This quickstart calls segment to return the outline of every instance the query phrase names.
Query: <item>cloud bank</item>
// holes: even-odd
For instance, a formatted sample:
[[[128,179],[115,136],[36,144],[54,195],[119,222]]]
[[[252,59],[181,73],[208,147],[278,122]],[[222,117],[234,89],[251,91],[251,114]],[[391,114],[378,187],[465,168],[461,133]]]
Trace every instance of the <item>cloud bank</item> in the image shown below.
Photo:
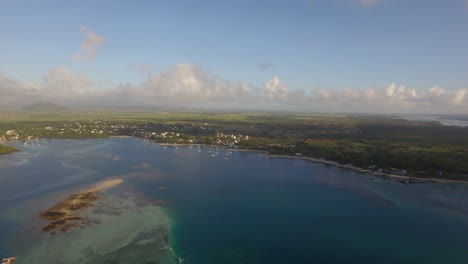
[[[97,46],[101,44],[105,41],[104,37],[98,35],[89,28],[85,26],[81,25],[80,29],[84,37],[84,38],[80,46],[81,48],[81,52],[72,56],[71,59],[74,61],[88,60],[92,60],[96,57],[97,53]]]
[[[265,82],[264,87],[264,96],[265,96],[267,100],[274,101],[286,101],[288,98],[288,86],[282,83],[278,77],[274,77],[274,78]]]
[[[99,83],[94,81],[79,73],[74,73],[64,68],[59,67],[50,69],[40,82],[27,83],[12,79],[5,75],[0,75],[0,107],[7,107],[18,106],[39,101],[50,101],[66,105],[101,107],[143,106],[148,107],[159,106],[208,108],[215,105],[227,108],[257,109],[315,111],[378,112],[418,112],[422,113],[433,112],[439,112],[462,113],[468,111],[468,89],[450,90],[435,86],[423,90],[413,89],[393,83],[381,88],[358,89],[348,87],[341,89],[328,89],[320,88],[316,89],[292,90],[277,76],[265,81],[261,87],[238,81],[231,81],[215,76],[209,71],[191,64],[178,64],[170,68],[157,73],[150,72],[144,67],[145,76],[141,83],[124,83],[105,89],[99,87]]]

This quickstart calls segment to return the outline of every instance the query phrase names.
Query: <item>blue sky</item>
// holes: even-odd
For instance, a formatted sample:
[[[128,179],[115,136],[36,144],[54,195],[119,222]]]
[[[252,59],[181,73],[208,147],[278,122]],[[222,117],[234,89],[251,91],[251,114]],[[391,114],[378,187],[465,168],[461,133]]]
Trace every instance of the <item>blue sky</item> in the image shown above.
[[[113,86],[125,83],[137,84],[145,81],[145,76],[129,66],[142,64],[151,65],[155,74],[181,63],[195,65],[222,79],[244,82],[260,88],[265,81],[277,76],[292,91],[320,89],[383,89],[393,82],[420,91],[437,85],[449,92],[468,88],[468,3],[464,0],[377,0],[235,1],[22,1],[3,0],[0,5],[0,31],[2,35],[0,43],[0,72],[17,81],[28,82],[40,81],[50,68],[59,67],[84,75],[99,86]],[[81,24],[103,38],[104,42],[96,46],[96,56],[91,60],[74,61],[70,58],[79,52],[83,37]],[[259,69],[258,64],[270,65],[265,69]]]

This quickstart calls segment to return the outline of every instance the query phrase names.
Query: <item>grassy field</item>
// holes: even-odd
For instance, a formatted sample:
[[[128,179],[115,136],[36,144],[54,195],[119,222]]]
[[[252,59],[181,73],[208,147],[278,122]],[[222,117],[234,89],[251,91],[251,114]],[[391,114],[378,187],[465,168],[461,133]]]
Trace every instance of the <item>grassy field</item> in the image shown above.
[[[10,139],[27,140],[33,138],[84,138],[126,135],[152,139],[162,143],[193,143],[227,145],[247,149],[267,151],[272,154],[295,155],[300,152],[301,155],[326,159],[365,168],[407,175],[416,175],[422,177],[433,177],[468,180],[468,128],[442,126],[439,122],[409,121],[383,115],[319,114],[254,113],[174,112],[114,111],[89,110],[58,113],[0,112],[0,136],[12,131],[9,136],[4,136],[6,141]]]

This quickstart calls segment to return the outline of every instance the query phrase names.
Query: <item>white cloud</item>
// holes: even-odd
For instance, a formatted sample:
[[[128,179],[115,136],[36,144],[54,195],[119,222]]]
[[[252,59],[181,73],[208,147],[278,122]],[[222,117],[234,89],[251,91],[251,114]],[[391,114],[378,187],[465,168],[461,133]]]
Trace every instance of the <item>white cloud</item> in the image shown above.
[[[410,104],[415,100],[417,100],[417,96],[418,92],[416,90],[412,89],[408,89],[406,86],[402,85],[398,86],[394,83],[392,83],[386,88],[385,88],[384,92],[386,97],[380,97],[378,96],[378,92],[373,92],[374,96],[374,100],[380,101],[381,102],[385,102],[389,104],[398,105],[406,105]]]
[[[331,104],[337,102],[339,99],[339,95],[337,91],[335,90],[331,90],[325,89],[319,88],[321,89],[316,89],[312,92],[312,96],[311,98],[313,102],[320,103]]]
[[[450,94],[448,93],[443,89],[437,86],[433,86],[426,91],[424,93],[424,97],[423,99],[428,103],[426,104],[435,105],[443,105],[453,103],[453,102],[455,95],[451,93]]]
[[[264,82],[264,86],[260,88],[241,82],[234,82],[214,76],[208,71],[191,64],[179,64],[158,73],[149,73],[141,84],[126,83],[103,89],[100,82],[93,81],[82,74],[74,72],[59,67],[50,69],[40,82],[27,83],[15,80],[4,75],[0,74],[0,107],[11,106],[19,106],[38,101],[50,101],[62,104],[76,106],[138,106],[206,107],[215,106],[219,108],[262,109],[295,109],[303,111],[401,112],[468,112],[468,89],[453,90],[445,89],[435,86],[425,90],[410,89],[403,85],[391,84],[385,87],[364,90],[348,87],[341,89],[292,90],[277,77]]]
[[[158,74],[150,74],[142,87],[136,91],[146,94],[155,98],[164,98],[168,100],[185,101],[224,101],[228,100],[241,101],[250,100],[252,95],[253,89],[247,84],[239,82],[233,83],[233,82],[212,76],[210,72],[191,64],[178,64],[171,68]]]
[[[96,57],[97,53],[97,46],[101,44],[105,41],[104,37],[98,35],[89,28],[85,26],[81,25],[80,28],[81,31],[84,36],[84,38],[80,46],[81,48],[81,52],[72,56],[71,59],[75,61],[88,60],[92,60]]]
[[[468,89],[461,89],[455,92],[455,96],[453,100],[456,105],[462,104],[465,99],[466,101],[466,94],[468,93]]]
[[[51,92],[46,95],[51,97],[59,95],[68,96],[77,96],[94,95],[94,91],[93,82],[83,75],[78,73],[73,73],[64,68],[57,67],[49,70],[47,74],[44,78],[44,92]]]
[[[385,94],[389,97],[392,97],[395,92],[396,88],[396,86],[393,82],[392,84],[388,86],[385,90]]]
[[[438,86],[434,86],[432,87],[428,90],[428,94],[431,96],[435,96],[438,97],[444,94],[445,92],[445,90],[438,87]]]
[[[273,79],[269,80],[264,83],[264,88],[263,90],[265,95],[268,100],[273,101],[284,101],[288,99],[288,86],[282,83],[278,77],[274,77]]]
[[[170,104],[174,105],[197,104],[201,106],[205,103],[247,103],[258,99],[261,93],[259,89],[243,82],[234,82],[214,76],[208,71],[191,64],[178,64],[157,74],[149,72],[149,67],[135,67],[148,73],[142,83],[138,84],[127,83],[118,85],[113,88],[105,89],[98,87],[98,83],[92,81],[82,74],[72,72],[60,67],[50,69],[41,82],[28,84],[12,80],[4,76],[0,76],[0,93],[3,100],[8,96],[10,101],[25,103],[36,100],[41,101],[47,100],[59,103],[79,105],[88,105],[93,102],[104,101],[108,104],[114,104],[118,107],[122,103],[156,105],[161,104],[166,105]],[[0,104],[5,104],[5,99]]]
[[[40,88],[42,86],[38,83],[24,83],[10,78],[3,74],[0,74],[0,107],[14,107],[25,102],[30,102],[37,99],[40,94]]]
[[[88,97],[95,97],[99,92],[93,88],[93,82],[81,74],[73,73],[63,68],[57,67],[49,70],[48,72],[41,81],[33,83],[25,83],[13,80],[5,76],[0,76],[0,87],[1,101],[0,106],[14,106],[18,104],[26,104],[31,102],[48,100],[55,101],[58,103],[70,103],[84,99]]]
[[[393,83],[382,89],[370,89],[363,91],[359,89],[346,88],[344,89],[316,89],[312,91],[309,99],[315,106],[319,106],[324,109],[333,109],[336,111],[349,111],[394,112],[417,112],[438,111],[459,112],[468,110],[468,98],[467,100],[468,89],[462,89],[455,91],[449,90],[445,90],[437,86],[432,87],[426,90],[418,91],[415,89],[410,89],[403,85],[397,85]]]
[[[364,92],[364,98],[367,100],[373,100],[375,99],[377,94],[375,90],[374,89],[370,89]]]

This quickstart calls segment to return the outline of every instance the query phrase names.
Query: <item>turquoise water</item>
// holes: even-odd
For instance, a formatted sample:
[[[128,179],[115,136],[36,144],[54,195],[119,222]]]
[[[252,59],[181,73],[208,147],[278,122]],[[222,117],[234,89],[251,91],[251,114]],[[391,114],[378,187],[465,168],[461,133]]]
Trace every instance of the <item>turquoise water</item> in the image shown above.
[[[0,257],[18,256],[18,263],[286,263],[468,263],[468,185],[452,184],[423,184],[407,185],[348,170],[300,160],[273,158],[264,155],[204,147],[165,147],[132,138],[89,140],[48,140],[38,145],[18,146],[24,151],[0,157]],[[44,224],[37,214],[77,191],[102,180],[115,178],[124,179],[121,185],[98,193],[100,199],[93,208],[83,210],[81,214],[97,221],[91,225],[52,235],[39,230]]]

